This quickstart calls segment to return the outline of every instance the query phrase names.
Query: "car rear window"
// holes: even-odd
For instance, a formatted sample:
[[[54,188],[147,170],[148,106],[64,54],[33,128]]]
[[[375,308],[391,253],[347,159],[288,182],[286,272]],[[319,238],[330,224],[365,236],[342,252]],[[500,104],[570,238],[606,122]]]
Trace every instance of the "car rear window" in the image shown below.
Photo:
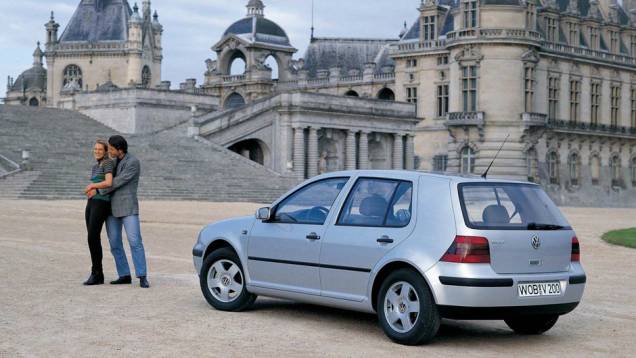
[[[555,205],[540,186],[529,184],[503,183],[463,183],[458,186],[460,200],[465,223],[469,228],[480,229],[527,230],[558,230],[571,229],[566,220]]]

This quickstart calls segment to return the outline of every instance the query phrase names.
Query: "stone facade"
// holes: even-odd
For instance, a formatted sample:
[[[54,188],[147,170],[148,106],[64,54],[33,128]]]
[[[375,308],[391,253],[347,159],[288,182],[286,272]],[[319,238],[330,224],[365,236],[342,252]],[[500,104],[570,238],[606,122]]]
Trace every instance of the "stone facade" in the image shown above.
[[[82,0],[63,33],[58,37],[59,24],[55,22],[52,12],[50,21],[46,25],[47,101],[49,106],[56,106],[67,97],[81,91],[93,91],[106,84],[120,88],[135,87],[155,87],[160,85],[161,79],[162,45],[161,41],[163,29],[159,22],[157,13],[152,14],[150,1],[144,0],[141,11],[135,6],[132,10],[126,0]]]
[[[559,204],[633,206],[636,201],[636,30],[631,13],[616,3],[572,0],[547,1],[485,0],[440,1],[422,2],[419,20],[391,51],[396,65],[396,94],[398,100],[412,99],[417,103],[419,122],[415,143],[421,169],[480,174],[487,168],[502,144],[504,148],[490,171],[491,176],[535,181],[544,185]]]
[[[482,174],[498,154],[489,176],[541,182],[558,204],[632,206],[636,204],[636,1],[625,1],[623,6],[612,0],[421,0],[417,22],[393,39],[313,38],[303,57],[294,59],[295,50],[283,28],[266,18],[262,0],[249,0],[246,17],[231,24],[212,48],[217,60],[206,59],[205,81],[199,88],[193,78],[181,83],[179,91],[169,91],[170,83],[160,82],[161,28],[156,18],[150,21],[150,1],[144,1],[143,17],[121,0],[108,2],[126,16],[125,39],[119,42],[64,42],[76,32],[73,19],[59,41],[53,18],[47,25],[47,55],[48,71],[47,98],[39,102],[79,110],[119,130],[132,133],[159,130],[192,117],[188,134],[199,139],[209,139],[281,174],[303,179],[325,171],[362,168],[412,168],[453,173]],[[72,70],[61,83],[61,70],[72,64],[88,69],[80,87]],[[13,86],[12,98],[25,105],[27,88]],[[153,100],[151,92],[125,90],[121,87],[157,87],[163,90]],[[77,12],[87,11],[99,0],[84,0]],[[246,64],[243,73],[231,72],[237,60]],[[88,33],[100,37],[100,25],[94,25]],[[143,66],[148,66],[152,75],[144,77]]]
[[[413,169],[414,164],[413,137],[412,132],[417,122],[413,105],[296,91],[283,93],[256,101],[248,106],[198,117],[193,124],[196,128],[196,134],[237,152],[279,173],[293,175],[301,180],[328,171],[363,169]]]

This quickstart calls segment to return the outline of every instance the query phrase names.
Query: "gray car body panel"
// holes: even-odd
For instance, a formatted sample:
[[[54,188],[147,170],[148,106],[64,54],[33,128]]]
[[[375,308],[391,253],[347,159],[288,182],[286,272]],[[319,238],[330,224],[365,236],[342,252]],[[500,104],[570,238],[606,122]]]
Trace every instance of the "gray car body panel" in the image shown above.
[[[425,278],[438,305],[470,307],[503,307],[541,305],[580,302],[585,284],[569,284],[569,277],[585,275],[581,264],[569,262],[557,272],[496,273],[491,264],[463,264],[439,262],[457,235],[485,236],[490,239],[502,234],[492,231],[474,230],[465,226],[459,200],[457,186],[461,183],[486,181],[477,177],[460,177],[409,171],[379,171],[369,170],[330,173],[313,178],[295,187],[272,204],[272,208],[289,195],[309,184],[329,178],[350,177],[336,199],[323,226],[284,224],[293,228],[279,229],[291,236],[304,236],[311,231],[320,235],[322,240],[308,241],[301,237],[282,247],[274,246],[273,236],[265,243],[257,243],[251,233],[263,229],[262,225],[279,225],[259,222],[253,216],[227,220],[206,226],[200,233],[195,247],[205,252],[208,246],[218,240],[223,240],[235,248],[245,272],[247,290],[256,294],[367,312],[375,312],[372,295],[374,282],[381,270],[388,265],[398,262],[410,265]],[[412,217],[407,227],[397,229],[336,226],[337,219],[348,194],[358,179],[368,177],[411,181],[414,186]],[[523,298],[517,297],[517,284],[521,282],[540,282],[544,281],[561,282],[562,296]],[[470,287],[442,285],[439,276],[487,279],[513,279],[513,287]],[[264,256],[273,259],[295,261],[309,260],[315,266],[288,264],[283,263],[273,272],[257,273],[257,269],[267,271],[275,266],[249,260],[249,256]],[[356,267],[367,269],[368,272],[333,269],[319,265]],[[385,235],[395,239],[393,243],[379,245],[375,239]],[[195,256],[194,263],[199,275],[203,259]],[[343,237],[351,237],[354,232],[356,236],[351,242],[338,242]],[[516,181],[493,179],[497,183],[525,183]],[[528,237],[529,232],[521,231],[513,235]],[[574,235],[573,231],[564,230],[559,235]],[[555,233],[542,231],[541,235],[548,237]],[[563,249],[548,245],[547,249]],[[510,235],[512,231],[506,231],[502,235]]]

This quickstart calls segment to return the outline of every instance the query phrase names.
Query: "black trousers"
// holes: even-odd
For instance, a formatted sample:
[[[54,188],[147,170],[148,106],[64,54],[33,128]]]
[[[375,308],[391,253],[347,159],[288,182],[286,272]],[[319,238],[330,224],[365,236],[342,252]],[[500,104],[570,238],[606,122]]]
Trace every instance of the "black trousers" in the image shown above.
[[[106,220],[111,213],[111,206],[110,202],[94,199],[89,199],[85,211],[85,217],[88,235],[88,244],[91,257],[92,267],[92,273],[103,273],[102,263],[103,253],[101,243],[101,231]]]

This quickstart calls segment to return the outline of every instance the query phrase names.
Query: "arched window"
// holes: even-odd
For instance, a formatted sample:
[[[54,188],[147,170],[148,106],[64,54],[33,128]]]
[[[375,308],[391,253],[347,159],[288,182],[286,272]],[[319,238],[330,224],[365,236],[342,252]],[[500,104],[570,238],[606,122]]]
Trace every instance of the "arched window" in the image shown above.
[[[559,169],[559,158],[557,153],[553,151],[548,154],[547,160],[549,180],[550,184],[558,184],[559,182],[559,177],[558,173]]]
[[[393,91],[389,88],[384,88],[378,92],[377,98],[381,100],[395,101],[395,95]]]
[[[151,83],[151,72],[149,67],[148,66],[144,66],[142,70],[142,86],[145,87],[149,87]]]
[[[579,165],[580,159],[578,154],[576,153],[571,153],[568,159],[568,171],[570,182],[570,184],[575,186],[579,184],[579,170],[580,166]]]
[[[460,156],[460,172],[464,174],[474,173],[475,167],[475,153],[471,147],[467,146],[462,149]]]
[[[81,90],[83,86],[82,72],[79,66],[75,65],[69,65],[64,69],[63,76],[63,89],[68,90]]]
[[[599,183],[601,170],[601,161],[599,155],[595,154],[591,157],[590,163],[592,184],[596,185]]]
[[[631,178],[632,186],[635,187],[636,187],[636,157],[633,157],[631,161]]]
[[[275,57],[271,55],[266,58],[264,64],[267,68],[271,69],[271,79],[274,80],[278,80],[279,78],[279,68],[278,63]]]
[[[616,154],[611,157],[610,162],[610,173],[612,180],[612,185],[613,187],[622,185],[621,175],[622,175],[621,161],[620,156]]]
[[[29,106],[31,106],[35,107],[39,106],[39,102],[37,98],[34,97],[29,100]]]
[[[344,95],[346,96],[353,97],[359,97],[359,95],[356,91],[352,90],[347,91]]]
[[[227,97],[225,101],[224,108],[224,109],[228,109],[237,108],[242,106],[245,105],[245,101],[243,97],[238,93],[234,92]]]

